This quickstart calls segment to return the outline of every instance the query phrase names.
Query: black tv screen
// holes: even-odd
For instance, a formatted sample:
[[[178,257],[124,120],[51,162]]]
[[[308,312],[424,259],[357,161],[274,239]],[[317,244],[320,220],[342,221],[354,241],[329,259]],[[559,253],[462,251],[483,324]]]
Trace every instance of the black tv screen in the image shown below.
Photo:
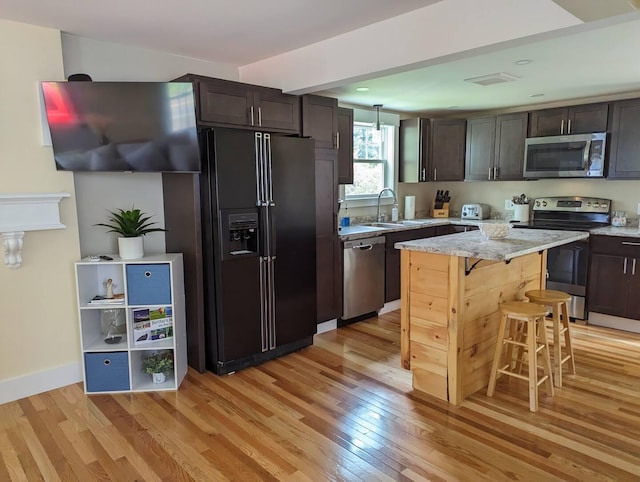
[[[84,171],[184,172],[196,172],[200,170],[200,158],[196,125],[193,87],[191,83],[177,82],[42,82],[41,84],[57,170]]]

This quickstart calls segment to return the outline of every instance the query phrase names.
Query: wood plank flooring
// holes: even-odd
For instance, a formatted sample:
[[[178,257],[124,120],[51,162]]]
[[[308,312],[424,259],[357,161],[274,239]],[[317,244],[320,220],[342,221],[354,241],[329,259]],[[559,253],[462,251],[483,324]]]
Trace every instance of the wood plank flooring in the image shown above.
[[[577,375],[564,377],[564,385],[549,399],[541,389],[540,412],[529,413],[525,382],[500,380],[493,399],[478,391],[458,408],[412,391],[410,373],[400,368],[399,311],[316,336],[315,346],[224,378],[190,370],[178,392],[84,396],[81,383],[0,405],[0,480],[89,480],[318,481],[326,480],[543,481],[640,481],[640,335],[586,326],[574,326]]]

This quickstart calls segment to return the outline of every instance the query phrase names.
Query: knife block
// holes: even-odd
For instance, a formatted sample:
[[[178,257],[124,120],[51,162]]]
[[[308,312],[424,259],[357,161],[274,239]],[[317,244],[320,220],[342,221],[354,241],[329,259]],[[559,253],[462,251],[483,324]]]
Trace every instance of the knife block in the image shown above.
[[[444,203],[442,204],[442,208],[436,209],[436,203],[434,199],[434,201],[432,201],[430,212],[429,210],[430,217],[435,218],[448,218],[449,216],[449,203]]]

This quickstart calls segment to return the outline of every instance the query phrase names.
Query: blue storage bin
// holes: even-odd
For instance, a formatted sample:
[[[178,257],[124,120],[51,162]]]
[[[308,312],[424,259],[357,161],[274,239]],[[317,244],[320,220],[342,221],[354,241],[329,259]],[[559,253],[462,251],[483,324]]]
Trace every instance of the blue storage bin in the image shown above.
[[[134,264],[126,265],[127,281],[127,288],[128,304],[133,305],[166,305],[171,303],[170,264]]]
[[[100,352],[98,353],[85,353],[85,380],[87,392],[126,391],[130,390],[130,385],[128,359],[128,352]]]

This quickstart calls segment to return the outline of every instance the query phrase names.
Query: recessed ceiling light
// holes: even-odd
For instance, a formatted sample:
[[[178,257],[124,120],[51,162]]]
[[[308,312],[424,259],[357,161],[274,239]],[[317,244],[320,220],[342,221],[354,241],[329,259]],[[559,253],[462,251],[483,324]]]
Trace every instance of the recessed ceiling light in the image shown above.
[[[513,62],[517,65],[526,65],[531,63],[533,61],[526,59],[523,59]]]
[[[532,94],[529,96],[533,98],[536,97],[541,97],[545,95],[546,94],[540,93],[536,93],[538,94]]]
[[[364,92],[369,91],[369,88],[367,87],[357,87],[355,90],[359,92]]]

